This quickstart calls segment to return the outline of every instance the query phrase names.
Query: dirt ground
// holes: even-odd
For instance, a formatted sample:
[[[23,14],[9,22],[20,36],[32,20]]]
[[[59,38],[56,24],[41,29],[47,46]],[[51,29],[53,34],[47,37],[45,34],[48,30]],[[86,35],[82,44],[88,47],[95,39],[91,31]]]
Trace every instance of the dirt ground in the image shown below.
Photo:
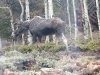
[[[56,64],[59,65],[63,65],[63,71],[65,69],[66,74],[69,75],[100,75],[99,71],[100,73],[100,51],[85,51],[87,52],[79,51],[70,51],[68,55],[67,56],[65,51],[61,51],[63,52],[59,52],[56,54],[61,56],[61,57],[60,61]]]

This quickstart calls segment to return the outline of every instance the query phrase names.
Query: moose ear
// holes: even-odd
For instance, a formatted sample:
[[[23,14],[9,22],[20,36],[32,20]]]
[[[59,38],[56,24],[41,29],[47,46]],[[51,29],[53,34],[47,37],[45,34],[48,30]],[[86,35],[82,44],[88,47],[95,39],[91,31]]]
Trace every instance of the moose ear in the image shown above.
[[[18,19],[15,19],[14,25],[17,25]]]
[[[16,19],[14,25],[20,25],[20,20],[18,19]]]
[[[17,25],[17,22],[15,22],[14,25]]]

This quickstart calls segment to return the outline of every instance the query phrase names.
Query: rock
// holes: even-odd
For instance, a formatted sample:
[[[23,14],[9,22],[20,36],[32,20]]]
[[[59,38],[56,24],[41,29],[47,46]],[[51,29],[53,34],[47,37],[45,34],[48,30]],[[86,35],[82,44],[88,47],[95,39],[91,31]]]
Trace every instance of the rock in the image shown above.
[[[66,75],[62,70],[58,70],[51,68],[42,68],[41,71],[41,75]]]
[[[14,75],[21,75],[21,72],[19,70],[18,72],[14,72]]]
[[[100,72],[100,65],[94,65],[93,72]]]
[[[82,69],[79,75],[93,75],[93,73],[89,68],[86,68]]]
[[[22,71],[23,70],[30,70],[32,66],[33,65],[37,62],[34,60],[25,60],[27,61],[22,61],[14,63],[14,66],[16,66],[18,70]]]
[[[71,59],[75,59],[79,58],[79,55],[76,53],[72,53],[74,54],[71,54],[70,58],[71,56]]]
[[[82,52],[82,49],[78,46],[76,46],[74,50],[74,52]]]
[[[23,66],[24,66],[22,61],[18,62],[15,62],[14,65],[15,66],[17,67],[17,70],[23,71]]]
[[[3,56],[5,53],[5,51],[0,51],[0,56]]]
[[[75,52],[82,52],[82,50],[79,46],[71,45],[70,44],[69,49],[70,51]]]
[[[7,69],[5,69],[4,74],[5,75],[14,75],[14,72],[10,71]]]
[[[1,69],[0,67],[0,75],[4,75],[4,69]]]

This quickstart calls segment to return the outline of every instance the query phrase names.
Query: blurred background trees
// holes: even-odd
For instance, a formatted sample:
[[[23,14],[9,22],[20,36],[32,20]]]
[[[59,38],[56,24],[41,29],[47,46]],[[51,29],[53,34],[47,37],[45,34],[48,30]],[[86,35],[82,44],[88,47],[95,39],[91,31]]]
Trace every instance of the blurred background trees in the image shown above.
[[[1,8],[4,7],[8,7],[6,6],[10,7],[11,11],[12,11],[13,19],[14,23],[17,19],[20,19],[20,15],[22,11],[20,4],[18,0],[0,0],[0,12],[1,10],[0,15],[0,37],[3,38],[10,40],[11,40],[11,35],[12,31],[11,26],[11,21],[10,23],[11,18],[9,10],[5,8]],[[69,31],[70,31],[69,28],[70,28],[69,25],[69,20],[68,11],[69,11],[70,17],[71,27],[72,27],[71,30],[72,33],[75,34],[75,30],[74,26],[75,28],[74,23],[75,25],[74,19],[75,19],[74,15],[73,4],[73,0],[53,0],[53,17],[59,17],[66,22],[66,32],[69,32],[66,34],[70,34]],[[88,9],[88,14],[87,14],[89,17],[90,24],[92,29],[92,33],[94,31],[98,31],[99,29],[99,23],[98,20],[99,22],[98,18],[99,19],[97,15],[100,15],[100,12],[97,11],[97,5],[96,7],[97,3],[96,2],[97,0],[86,0],[86,4]],[[45,13],[44,0],[29,0],[30,15],[30,19],[31,19],[35,16],[40,16],[45,17]],[[76,17],[78,29],[78,31],[83,33],[84,18],[83,16],[84,12],[83,7],[83,0],[74,0],[75,2]],[[24,13],[23,18],[24,22],[26,20],[25,16],[26,18],[25,11]],[[25,6],[25,0],[21,0],[21,3],[22,1],[24,8]],[[100,11],[100,2],[99,0],[98,1],[98,5],[99,7],[98,7]],[[68,3],[69,5],[69,10],[68,10],[67,11],[68,7]],[[23,9],[25,10],[25,8]]]

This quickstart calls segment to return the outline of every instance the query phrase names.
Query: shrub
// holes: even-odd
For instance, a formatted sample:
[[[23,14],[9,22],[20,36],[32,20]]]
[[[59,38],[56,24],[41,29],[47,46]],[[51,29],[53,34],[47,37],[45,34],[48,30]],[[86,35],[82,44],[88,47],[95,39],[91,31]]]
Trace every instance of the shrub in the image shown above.
[[[0,64],[0,68],[4,69],[8,69],[14,71],[17,69],[10,60],[4,59],[6,58],[1,58]],[[2,60],[3,59],[5,60]]]
[[[40,55],[36,57],[36,62],[37,64],[33,67],[38,68],[44,68],[42,67],[49,68],[54,68],[55,67],[55,63],[59,60],[59,57],[58,56],[53,54],[53,53],[43,51],[39,54]],[[36,65],[37,65],[37,66],[36,67]]]
[[[81,45],[80,46],[82,49],[83,50],[85,51],[90,50],[94,51],[98,49],[99,47],[100,49],[100,45],[99,41],[89,41],[87,44]]]
[[[33,49],[33,47],[31,46],[26,45],[22,45],[18,48],[18,52],[19,51],[23,53],[27,53],[32,51]]]
[[[23,73],[22,71],[20,75],[28,75],[32,74],[28,71],[23,71]]]
[[[42,60],[38,61],[38,67],[41,68],[45,67],[46,68],[54,68],[55,66],[55,60],[51,60],[47,58],[42,58]]]
[[[30,46],[26,45],[22,45],[18,46],[8,46],[3,49],[6,51],[10,51],[17,50],[23,53],[27,53],[33,51],[34,50],[38,50],[36,51],[40,50],[40,48],[33,45],[28,45]],[[65,50],[65,47],[63,43],[59,43],[56,47],[56,43],[55,43],[49,42],[51,43],[41,43],[40,46],[42,49],[42,50],[51,52],[55,52]]]
[[[96,74],[96,75],[100,75],[100,72]]]
[[[6,47],[5,48],[6,51],[11,51],[11,46],[8,46]]]
[[[7,46],[3,49],[6,51],[9,51],[18,50],[19,47],[21,47],[17,45],[15,46]]]
[[[98,42],[92,41],[91,41],[87,43],[87,48],[91,50],[96,50],[98,46],[97,43]]]
[[[8,57],[17,56],[22,55],[22,53],[15,50],[14,51],[10,51],[5,53],[5,56]]]
[[[34,71],[33,72],[31,71],[26,70],[26,71],[21,72],[20,75],[40,75]]]
[[[49,43],[45,44],[46,43],[40,45],[40,46],[43,50],[48,51],[55,51],[56,45],[55,43]]]
[[[65,50],[65,48],[64,44],[60,43],[56,46],[56,43],[49,43],[45,44],[42,44],[40,45],[43,50],[52,52],[57,51]]]
[[[55,63],[59,60],[59,58],[56,54],[55,56],[52,52],[47,52],[43,50],[40,52],[37,50],[33,50],[32,52],[22,53],[18,51],[14,50],[15,51],[7,51],[4,56],[5,57],[1,57],[0,60],[0,67],[5,69],[6,68],[13,71],[18,71],[20,69],[21,70],[22,69],[23,70],[22,66],[23,67],[24,65],[24,67],[27,65],[23,64],[23,62],[26,63],[26,62],[30,65],[31,62],[31,68],[35,69],[39,69],[43,67],[55,67]],[[27,48],[26,46],[25,48]]]
[[[13,65],[10,61],[9,63],[5,63],[7,69],[14,71],[18,70],[17,69],[16,65],[15,67],[14,65],[14,63]]]

